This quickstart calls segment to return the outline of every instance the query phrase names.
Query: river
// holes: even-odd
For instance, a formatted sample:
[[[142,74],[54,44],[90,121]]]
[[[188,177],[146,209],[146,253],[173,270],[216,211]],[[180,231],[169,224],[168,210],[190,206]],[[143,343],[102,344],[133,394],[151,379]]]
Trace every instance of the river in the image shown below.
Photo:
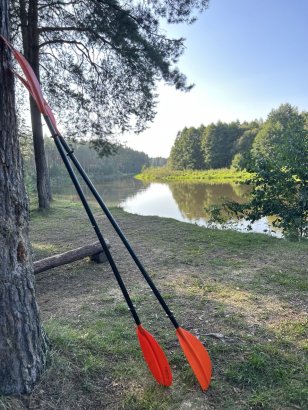
[[[249,186],[228,183],[220,184],[210,184],[198,182],[173,182],[159,183],[155,182],[151,183],[140,181],[130,177],[109,180],[103,181],[98,181],[95,185],[98,191],[102,196],[108,206],[121,206],[126,212],[142,215],[154,215],[162,217],[170,218],[189,223],[205,226],[215,227],[219,229],[233,229],[239,231],[247,231],[248,222],[241,220],[230,220],[227,224],[223,225],[209,222],[209,214],[207,209],[216,204],[220,204],[226,200],[241,202],[245,201],[249,193]],[[251,225],[251,232],[266,233],[273,236],[281,237],[281,231],[273,229],[270,218],[263,218]],[[77,199],[74,189],[71,185],[53,184],[53,191],[55,194],[68,196],[73,200]],[[86,196],[91,197],[89,190],[85,188]]]

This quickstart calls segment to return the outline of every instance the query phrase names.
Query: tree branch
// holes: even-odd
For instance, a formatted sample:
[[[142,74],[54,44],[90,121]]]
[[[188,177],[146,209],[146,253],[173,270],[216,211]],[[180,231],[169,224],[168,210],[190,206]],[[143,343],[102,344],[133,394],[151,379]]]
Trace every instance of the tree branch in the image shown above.
[[[40,44],[39,43],[39,48],[41,48],[47,45],[56,44],[78,44],[82,45],[83,44],[75,40],[70,40],[58,39],[54,39],[52,40],[48,40]]]
[[[61,31],[59,32],[66,31],[76,31],[83,32],[81,31],[87,32],[91,31],[90,30],[86,28],[78,27],[72,27],[74,26],[68,27],[63,27],[57,26],[59,27],[52,26],[54,27],[41,27],[38,29],[39,33],[50,32]]]
[[[63,6],[74,5],[76,4],[76,1],[67,2],[61,1],[54,1],[56,2],[52,3],[38,5],[38,10],[43,10],[44,8],[53,7]]]

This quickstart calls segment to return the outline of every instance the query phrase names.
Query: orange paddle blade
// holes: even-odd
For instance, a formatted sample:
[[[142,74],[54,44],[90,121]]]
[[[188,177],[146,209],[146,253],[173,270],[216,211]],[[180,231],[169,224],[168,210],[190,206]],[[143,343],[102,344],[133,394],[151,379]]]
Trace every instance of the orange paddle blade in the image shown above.
[[[167,359],[162,349],[158,343],[152,335],[141,326],[143,325],[137,325],[137,333],[140,345],[146,362],[150,370],[157,382],[165,386],[170,386],[172,383],[172,375],[170,367]]]
[[[206,390],[209,386],[212,373],[212,368],[211,361],[209,355],[207,351],[199,340],[193,335],[191,333],[180,327],[176,329],[176,333],[183,351],[193,371],[201,386],[202,390]]]

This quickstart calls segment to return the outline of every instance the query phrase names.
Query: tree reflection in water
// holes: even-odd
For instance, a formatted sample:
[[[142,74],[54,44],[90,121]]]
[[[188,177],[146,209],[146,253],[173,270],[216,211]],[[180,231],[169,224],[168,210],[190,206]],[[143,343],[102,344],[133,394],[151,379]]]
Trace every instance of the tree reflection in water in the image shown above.
[[[230,228],[241,231],[247,231],[249,223],[242,220],[230,220],[223,226],[218,224],[209,222],[210,216],[207,210],[214,205],[218,205],[227,200],[231,201],[244,202],[249,194],[250,186],[231,184],[207,184],[198,182],[194,183],[184,182],[152,183],[145,189],[128,198],[120,204],[127,212],[145,215],[155,215],[165,217],[173,218],[181,221],[193,223],[203,226],[207,226],[219,228]],[[282,236],[279,232],[273,232],[271,229],[270,219],[263,218],[252,225],[252,232],[266,232],[270,233],[274,236]]]
[[[227,200],[240,202],[244,202],[246,197],[249,193],[250,187],[244,185],[234,184],[208,184],[197,182],[144,183],[131,177],[126,177],[107,180],[93,181],[99,183],[95,186],[108,206],[121,206],[125,211],[142,215],[154,215],[172,218],[182,221],[191,223],[195,223],[202,226],[209,226],[209,215],[207,209],[216,204],[218,205]],[[70,185],[61,184],[53,187],[53,192],[58,195],[63,196],[72,200],[78,200],[74,188]],[[257,232],[263,232],[267,230],[271,230],[270,219],[265,218],[253,224],[252,231]],[[232,228],[238,230],[245,231],[247,227],[248,223],[244,221],[232,221]],[[88,198],[92,200],[92,196],[89,191],[85,189]],[[217,224],[210,224],[213,227],[222,228]],[[276,236],[282,236],[279,234],[273,234]]]

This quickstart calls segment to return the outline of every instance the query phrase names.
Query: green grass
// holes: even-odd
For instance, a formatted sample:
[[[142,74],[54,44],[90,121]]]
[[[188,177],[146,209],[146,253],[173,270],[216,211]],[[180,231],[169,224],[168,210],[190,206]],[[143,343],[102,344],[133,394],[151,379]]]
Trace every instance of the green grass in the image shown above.
[[[298,381],[305,378],[305,366],[302,360],[303,358],[291,352],[285,353],[285,346],[280,348],[279,343],[274,344],[270,343],[259,344],[253,347],[249,352],[245,352],[245,356],[236,363],[232,364],[226,371],[225,375],[227,379],[240,388],[247,389],[249,396],[248,402],[254,408],[258,406],[262,408],[276,408],[279,404],[288,406],[295,405],[304,408],[307,398],[307,390],[304,385]]]
[[[297,291],[295,290],[302,291],[308,291],[308,282],[307,277],[304,276],[305,272],[303,268],[302,273],[297,270],[290,269],[287,271],[282,270],[276,271],[278,270],[272,270],[268,273],[267,277],[269,282],[279,285],[287,289]]]
[[[28,408],[53,409],[120,409],[131,410],[224,409],[228,410],[269,409],[303,409],[308,407],[305,370],[308,328],[304,312],[307,301],[307,242],[296,243],[259,234],[212,230],[164,218],[130,215],[115,207],[112,212],[153,278],[181,325],[199,337],[209,351],[214,370],[211,386],[207,393],[202,393],[178,345],[174,330],[133,265],[98,209],[93,208],[111,244],[111,249],[145,327],[155,336],[166,352],[174,375],[173,387],[166,389],[158,386],[149,373],[138,344],[134,324],[108,264],[98,265],[84,260],[52,270],[37,276],[37,294],[45,328],[51,343],[49,366],[32,395],[21,398],[0,398],[0,410],[16,410]],[[36,259],[67,250],[95,240],[93,231],[80,204],[62,198],[54,200],[51,211],[40,213],[33,207],[31,213],[31,237]],[[215,338],[209,334],[221,334],[223,339]]]
[[[200,182],[200,181],[213,184],[222,183],[236,183],[243,182],[251,175],[245,171],[237,171],[234,169],[223,169],[201,170],[203,171],[193,170],[177,171],[169,169],[168,167],[153,167],[145,169],[142,173],[135,176],[135,178],[145,181],[191,181]]]

